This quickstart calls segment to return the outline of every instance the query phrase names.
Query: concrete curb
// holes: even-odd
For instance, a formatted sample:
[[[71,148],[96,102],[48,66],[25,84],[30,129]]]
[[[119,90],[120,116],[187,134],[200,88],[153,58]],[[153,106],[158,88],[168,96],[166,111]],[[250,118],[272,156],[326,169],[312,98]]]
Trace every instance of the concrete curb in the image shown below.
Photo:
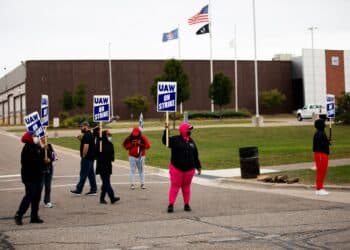
[[[296,189],[314,190],[316,186],[312,185],[293,183],[294,184],[277,183],[269,183],[258,181],[255,179],[242,179],[234,178],[230,177],[232,178],[222,178],[216,181],[227,184],[233,183],[231,184],[241,184],[249,186],[266,188],[267,189],[277,188]],[[330,190],[346,191],[350,191],[350,186],[330,185],[325,185],[325,189]]]

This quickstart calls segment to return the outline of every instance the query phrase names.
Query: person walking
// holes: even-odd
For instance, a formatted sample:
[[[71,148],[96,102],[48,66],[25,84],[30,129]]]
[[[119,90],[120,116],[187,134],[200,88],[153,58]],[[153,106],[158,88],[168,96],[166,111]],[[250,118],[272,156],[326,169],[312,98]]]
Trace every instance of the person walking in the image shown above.
[[[85,194],[88,195],[96,195],[97,191],[96,179],[93,164],[95,156],[94,139],[92,134],[89,128],[89,123],[85,120],[81,125],[81,131],[83,135],[77,138],[81,140],[80,143],[80,154],[81,158],[80,167],[80,174],[79,181],[76,186],[76,189],[69,192],[80,195],[82,191],[87,177],[89,179],[90,187],[90,191]]]
[[[23,224],[22,219],[27,210],[31,205],[31,216],[30,223],[43,223],[44,221],[40,218],[38,214],[41,195],[42,187],[44,164],[44,152],[41,147],[39,138],[32,136],[28,131],[22,136],[21,140],[24,144],[21,154],[21,176],[22,182],[25,187],[25,194],[15,215],[15,222],[18,226]]]
[[[330,151],[329,148],[331,141],[327,136],[325,132],[325,121],[322,119],[317,119],[314,124],[316,131],[313,138],[313,150],[314,158],[316,166],[316,195],[328,195],[329,193],[323,188],[324,182],[328,167],[328,156]]]
[[[120,200],[120,198],[115,196],[114,191],[111,185],[110,181],[110,177],[112,173],[112,163],[114,160],[114,146],[112,142],[112,137],[111,133],[107,130],[102,132],[102,150],[100,150],[99,143],[98,144],[97,162],[96,167],[96,175],[100,175],[102,183],[101,189],[100,202],[102,204],[107,204],[105,198],[106,192],[109,197],[112,204]]]
[[[194,141],[191,137],[191,131],[193,128],[190,124],[185,122],[180,124],[179,129],[180,135],[170,137],[168,142],[168,146],[171,150],[171,157],[169,167],[170,181],[169,198],[168,209],[168,213],[174,212],[174,206],[178,193],[181,187],[183,196],[184,210],[188,212],[192,210],[190,206],[191,188],[192,179],[195,173],[195,169],[197,169],[198,174],[201,175],[201,164],[199,160],[197,147]],[[166,129],[163,134],[162,139],[163,144],[166,145]]]
[[[53,162],[57,160],[57,157],[55,152],[51,144],[47,144],[47,149],[46,147],[47,152],[47,156],[48,160],[47,163],[44,168],[43,174],[43,178],[44,198],[44,207],[47,208],[52,208],[53,206],[52,202],[51,201],[51,190],[52,180],[54,169]],[[43,143],[44,147],[44,151],[45,149],[45,143]]]
[[[132,131],[130,135],[124,140],[123,145],[126,150],[128,150],[130,167],[130,188],[135,189],[135,181],[136,167],[138,170],[139,176],[141,184],[141,189],[146,189],[145,184],[144,169],[146,150],[150,149],[150,144],[148,138],[143,134],[139,128],[135,127]]]

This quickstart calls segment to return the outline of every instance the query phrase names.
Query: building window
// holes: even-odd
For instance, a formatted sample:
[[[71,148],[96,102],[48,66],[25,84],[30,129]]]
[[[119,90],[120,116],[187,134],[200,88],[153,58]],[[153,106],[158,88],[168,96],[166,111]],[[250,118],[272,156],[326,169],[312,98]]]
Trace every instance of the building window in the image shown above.
[[[337,56],[332,56],[331,59],[331,65],[335,66],[339,66],[339,57]]]

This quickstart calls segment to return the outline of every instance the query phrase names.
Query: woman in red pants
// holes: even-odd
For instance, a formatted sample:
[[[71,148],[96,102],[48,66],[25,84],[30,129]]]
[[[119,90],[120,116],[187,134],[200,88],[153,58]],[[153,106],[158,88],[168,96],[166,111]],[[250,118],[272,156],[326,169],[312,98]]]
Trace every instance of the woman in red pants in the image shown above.
[[[172,213],[174,210],[174,206],[180,187],[182,190],[185,211],[191,211],[190,203],[191,187],[192,179],[195,173],[196,168],[199,175],[201,172],[201,166],[200,162],[198,158],[198,151],[195,143],[191,137],[191,130],[194,128],[188,123],[182,123],[179,128],[180,135],[170,137],[168,147],[171,148],[171,161],[169,165],[170,183],[169,198],[168,213]],[[162,139],[163,144],[166,145],[166,131],[164,131]]]
[[[317,130],[314,135],[313,140],[313,146],[314,158],[316,165],[316,195],[327,195],[329,194],[324,188],[323,190],[323,185],[327,170],[328,166],[328,160],[330,140],[327,136],[324,130],[325,130],[325,121],[321,119],[319,119],[315,121],[315,127]]]

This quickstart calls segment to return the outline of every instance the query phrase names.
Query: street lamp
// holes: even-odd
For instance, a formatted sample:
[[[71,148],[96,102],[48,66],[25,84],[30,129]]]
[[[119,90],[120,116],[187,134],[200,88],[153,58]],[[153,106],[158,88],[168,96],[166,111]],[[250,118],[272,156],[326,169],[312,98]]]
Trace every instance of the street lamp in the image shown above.
[[[315,74],[315,62],[314,45],[314,30],[316,30],[319,28],[312,26],[307,29],[310,30],[311,34],[311,41],[312,59],[312,73],[313,91],[313,95],[314,99],[313,101],[315,105],[316,103],[316,91]]]

